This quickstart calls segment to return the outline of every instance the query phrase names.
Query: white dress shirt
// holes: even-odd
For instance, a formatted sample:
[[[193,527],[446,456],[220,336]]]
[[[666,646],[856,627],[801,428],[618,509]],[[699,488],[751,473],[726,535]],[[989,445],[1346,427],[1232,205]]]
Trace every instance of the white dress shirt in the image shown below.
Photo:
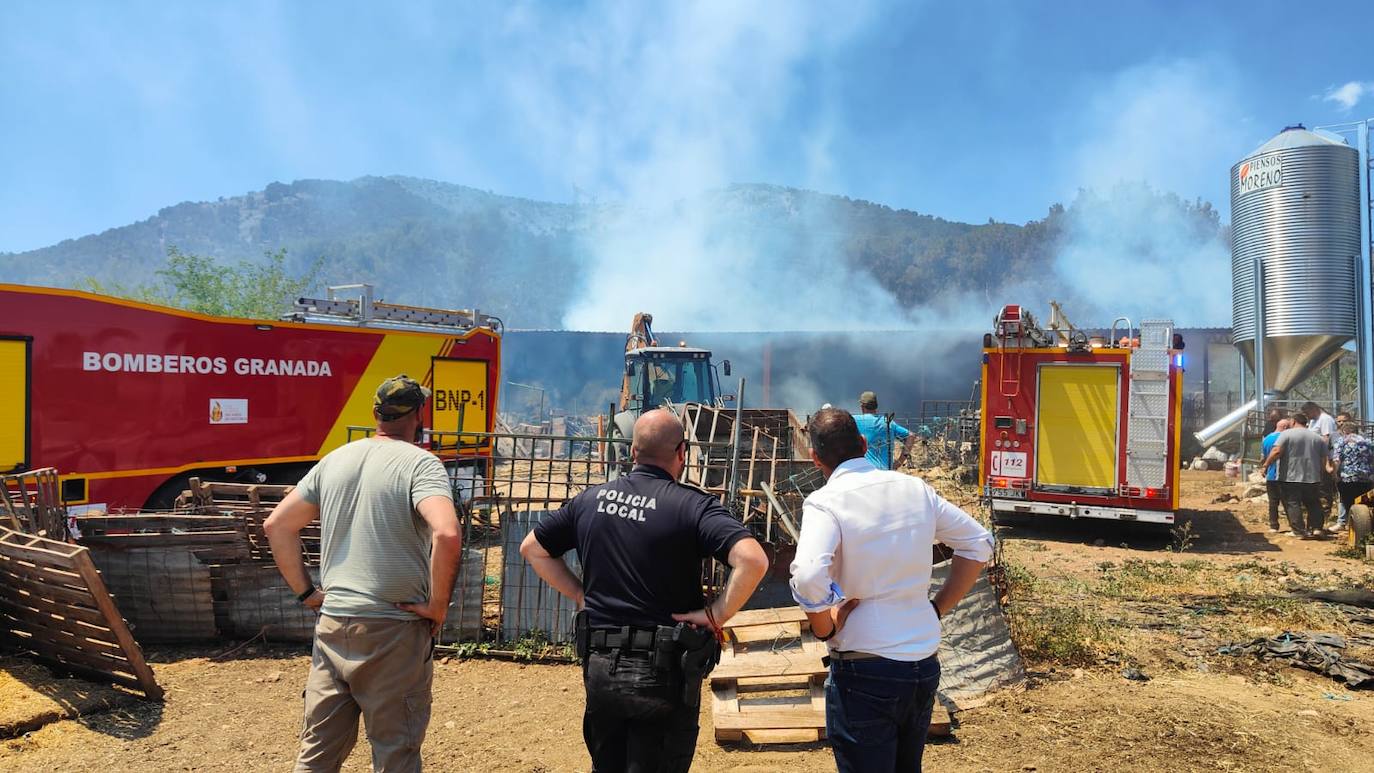
[[[1323,411],[1318,418],[1311,422],[1312,426],[1310,428],[1326,438],[1328,445],[1328,455],[1334,459],[1335,443],[1340,438],[1335,420],[1331,415]]]
[[[832,649],[862,652],[902,661],[919,661],[939,650],[940,624],[929,598],[933,544],[940,541],[953,549],[956,555],[985,563],[993,554],[993,536],[970,515],[941,497],[922,480],[899,472],[879,470],[862,457],[839,464],[826,485],[806,498],[795,560],[791,566],[793,596],[806,612],[820,612],[851,598],[860,600],[841,631],[829,642]]]

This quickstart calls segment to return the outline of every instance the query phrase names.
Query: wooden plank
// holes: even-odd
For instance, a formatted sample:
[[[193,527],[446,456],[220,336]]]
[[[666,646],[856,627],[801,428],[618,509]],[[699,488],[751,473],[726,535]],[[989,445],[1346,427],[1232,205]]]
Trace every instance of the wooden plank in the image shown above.
[[[731,628],[732,640],[741,644],[778,641],[784,643],[789,640],[799,639],[801,635],[801,624],[796,622],[772,623]]]
[[[710,676],[713,684],[743,677],[759,677],[789,675],[823,675],[828,671],[818,658],[810,657],[803,653],[793,652],[791,653],[761,653],[737,659],[727,664],[723,659]]]
[[[808,707],[803,709],[794,708],[760,709],[749,711],[743,711],[735,715],[724,714],[716,716],[716,730],[794,729],[801,728],[823,728],[825,724],[825,713]]]
[[[790,690],[806,690],[814,677],[808,674],[799,674],[797,675],[779,675],[755,677],[744,677],[734,680],[738,693],[743,694],[755,692],[772,692]]]
[[[816,729],[751,729],[742,731],[742,735],[750,742],[756,744],[812,743],[819,741],[822,733]]]
[[[745,489],[753,489],[755,470],[760,433],[760,428],[756,425],[753,429],[749,462],[747,473]],[[742,522],[748,522],[752,515],[751,508],[753,495],[745,495]]]
[[[59,579],[31,567],[0,559],[0,579],[10,585],[26,587],[45,595],[51,593],[54,597],[70,599],[76,603],[90,602],[84,588],[71,584],[64,579]]]
[[[4,552],[11,557],[23,559],[34,563],[61,569],[69,569],[72,564],[71,560],[76,551],[80,550],[80,546],[70,545],[71,550],[66,550],[64,544],[36,537],[30,539],[37,540],[43,539],[43,545],[56,546],[62,546],[61,550],[42,546],[37,543],[25,544],[5,538],[18,533],[6,530],[5,537],[0,537],[0,543],[4,548]]]
[[[241,526],[242,520],[239,516],[213,515],[164,515],[140,514],[138,515],[100,515],[78,516],[74,519],[82,533],[88,536],[95,533],[113,531],[137,531],[148,530],[167,532],[173,529],[216,530],[236,530]]]
[[[724,714],[737,714],[739,710],[738,698],[735,686],[731,684],[726,684],[712,688],[713,725],[720,724],[714,719]],[[716,728],[715,735],[716,741],[737,741],[742,740],[742,733],[738,731],[724,731]]]
[[[111,629],[129,661],[145,695],[152,699],[160,699],[163,695],[163,690],[157,683],[152,670],[146,663],[139,646],[132,636],[122,617],[109,595],[105,585],[89,556],[89,552],[84,549],[74,557],[75,567],[85,580],[98,609],[104,614]]]
[[[49,625],[51,618],[43,618],[36,614],[18,614],[5,609],[0,611],[0,628],[6,628],[14,632],[23,631],[56,645],[86,652],[93,655],[122,658],[118,645],[99,638],[99,632],[84,634],[67,628],[61,624]]]
[[[944,737],[951,735],[952,729],[952,718],[948,710],[937,701],[933,708],[931,721],[928,731],[929,736]]]
[[[108,630],[104,623],[104,618],[98,612],[75,605],[57,603],[26,593],[13,593],[7,597],[0,595],[0,605],[7,605],[16,609],[31,610],[35,613],[60,617],[64,620],[80,621],[88,625]]]
[[[741,611],[724,624],[723,628],[730,629],[744,626],[772,624],[791,622],[802,622],[807,620],[804,612],[798,607],[745,610]]]
[[[121,672],[113,672],[107,669],[93,667],[71,661],[65,661],[28,647],[27,652],[30,657],[58,668],[97,682],[109,681],[136,690],[141,690],[141,685],[135,676]]]
[[[237,531],[194,531],[186,533],[142,533],[85,535],[80,542],[84,544],[89,543],[115,547],[141,548],[146,547],[203,546],[229,545],[238,542],[243,536]]]

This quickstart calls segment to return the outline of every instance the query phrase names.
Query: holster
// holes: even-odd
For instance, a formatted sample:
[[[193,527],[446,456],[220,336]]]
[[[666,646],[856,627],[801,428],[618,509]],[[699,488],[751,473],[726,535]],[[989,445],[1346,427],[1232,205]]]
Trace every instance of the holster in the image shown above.
[[[588,658],[590,647],[590,628],[585,607],[574,614],[574,646],[575,654],[585,666]]]
[[[672,629],[672,640],[677,650],[677,672],[681,680],[681,692],[684,703],[692,708],[700,705],[700,683],[713,669],[720,659],[721,651],[719,643],[709,629],[692,627],[686,623],[680,623]]]

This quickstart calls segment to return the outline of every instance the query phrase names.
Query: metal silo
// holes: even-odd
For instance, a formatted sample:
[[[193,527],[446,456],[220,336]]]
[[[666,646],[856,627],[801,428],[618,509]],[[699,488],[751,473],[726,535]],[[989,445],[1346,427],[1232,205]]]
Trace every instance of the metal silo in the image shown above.
[[[1233,342],[1253,368],[1256,327],[1255,261],[1264,262],[1263,372],[1265,389],[1283,394],[1340,355],[1341,347],[1356,335],[1358,314],[1356,261],[1361,252],[1359,153],[1340,139],[1319,135],[1299,126],[1285,129],[1231,169],[1233,301]]]
[[[1285,129],[1231,168],[1233,342],[1252,369],[1262,374],[1265,402],[1288,391],[1340,356],[1343,345],[1356,336],[1360,311],[1357,290],[1361,249],[1359,152],[1340,139],[1311,132],[1299,125]],[[1259,396],[1195,434],[1205,446],[1241,426],[1250,412],[1262,408]],[[1262,264],[1264,281],[1258,293],[1255,284],[1257,264]],[[1256,363],[1257,322],[1264,345]],[[1256,307],[1261,300],[1265,313],[1257,319]]]

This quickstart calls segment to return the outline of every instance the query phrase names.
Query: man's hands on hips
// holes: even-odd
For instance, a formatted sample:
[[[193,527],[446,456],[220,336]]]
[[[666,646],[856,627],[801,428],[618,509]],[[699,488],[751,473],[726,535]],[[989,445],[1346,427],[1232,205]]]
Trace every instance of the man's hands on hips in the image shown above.
[[[431,635],[437,637],[444,624],[448,609],[448,604],[438,605],[432,601],[424,603],[398,603],[394,605],[399,609],[417,614],[421,617],[431,621]]]
[[[304,606],[312,610],[316,611],[320,610],[325,600],[325,594],[320,590],[317,587],[314,592],[302,602]]]

